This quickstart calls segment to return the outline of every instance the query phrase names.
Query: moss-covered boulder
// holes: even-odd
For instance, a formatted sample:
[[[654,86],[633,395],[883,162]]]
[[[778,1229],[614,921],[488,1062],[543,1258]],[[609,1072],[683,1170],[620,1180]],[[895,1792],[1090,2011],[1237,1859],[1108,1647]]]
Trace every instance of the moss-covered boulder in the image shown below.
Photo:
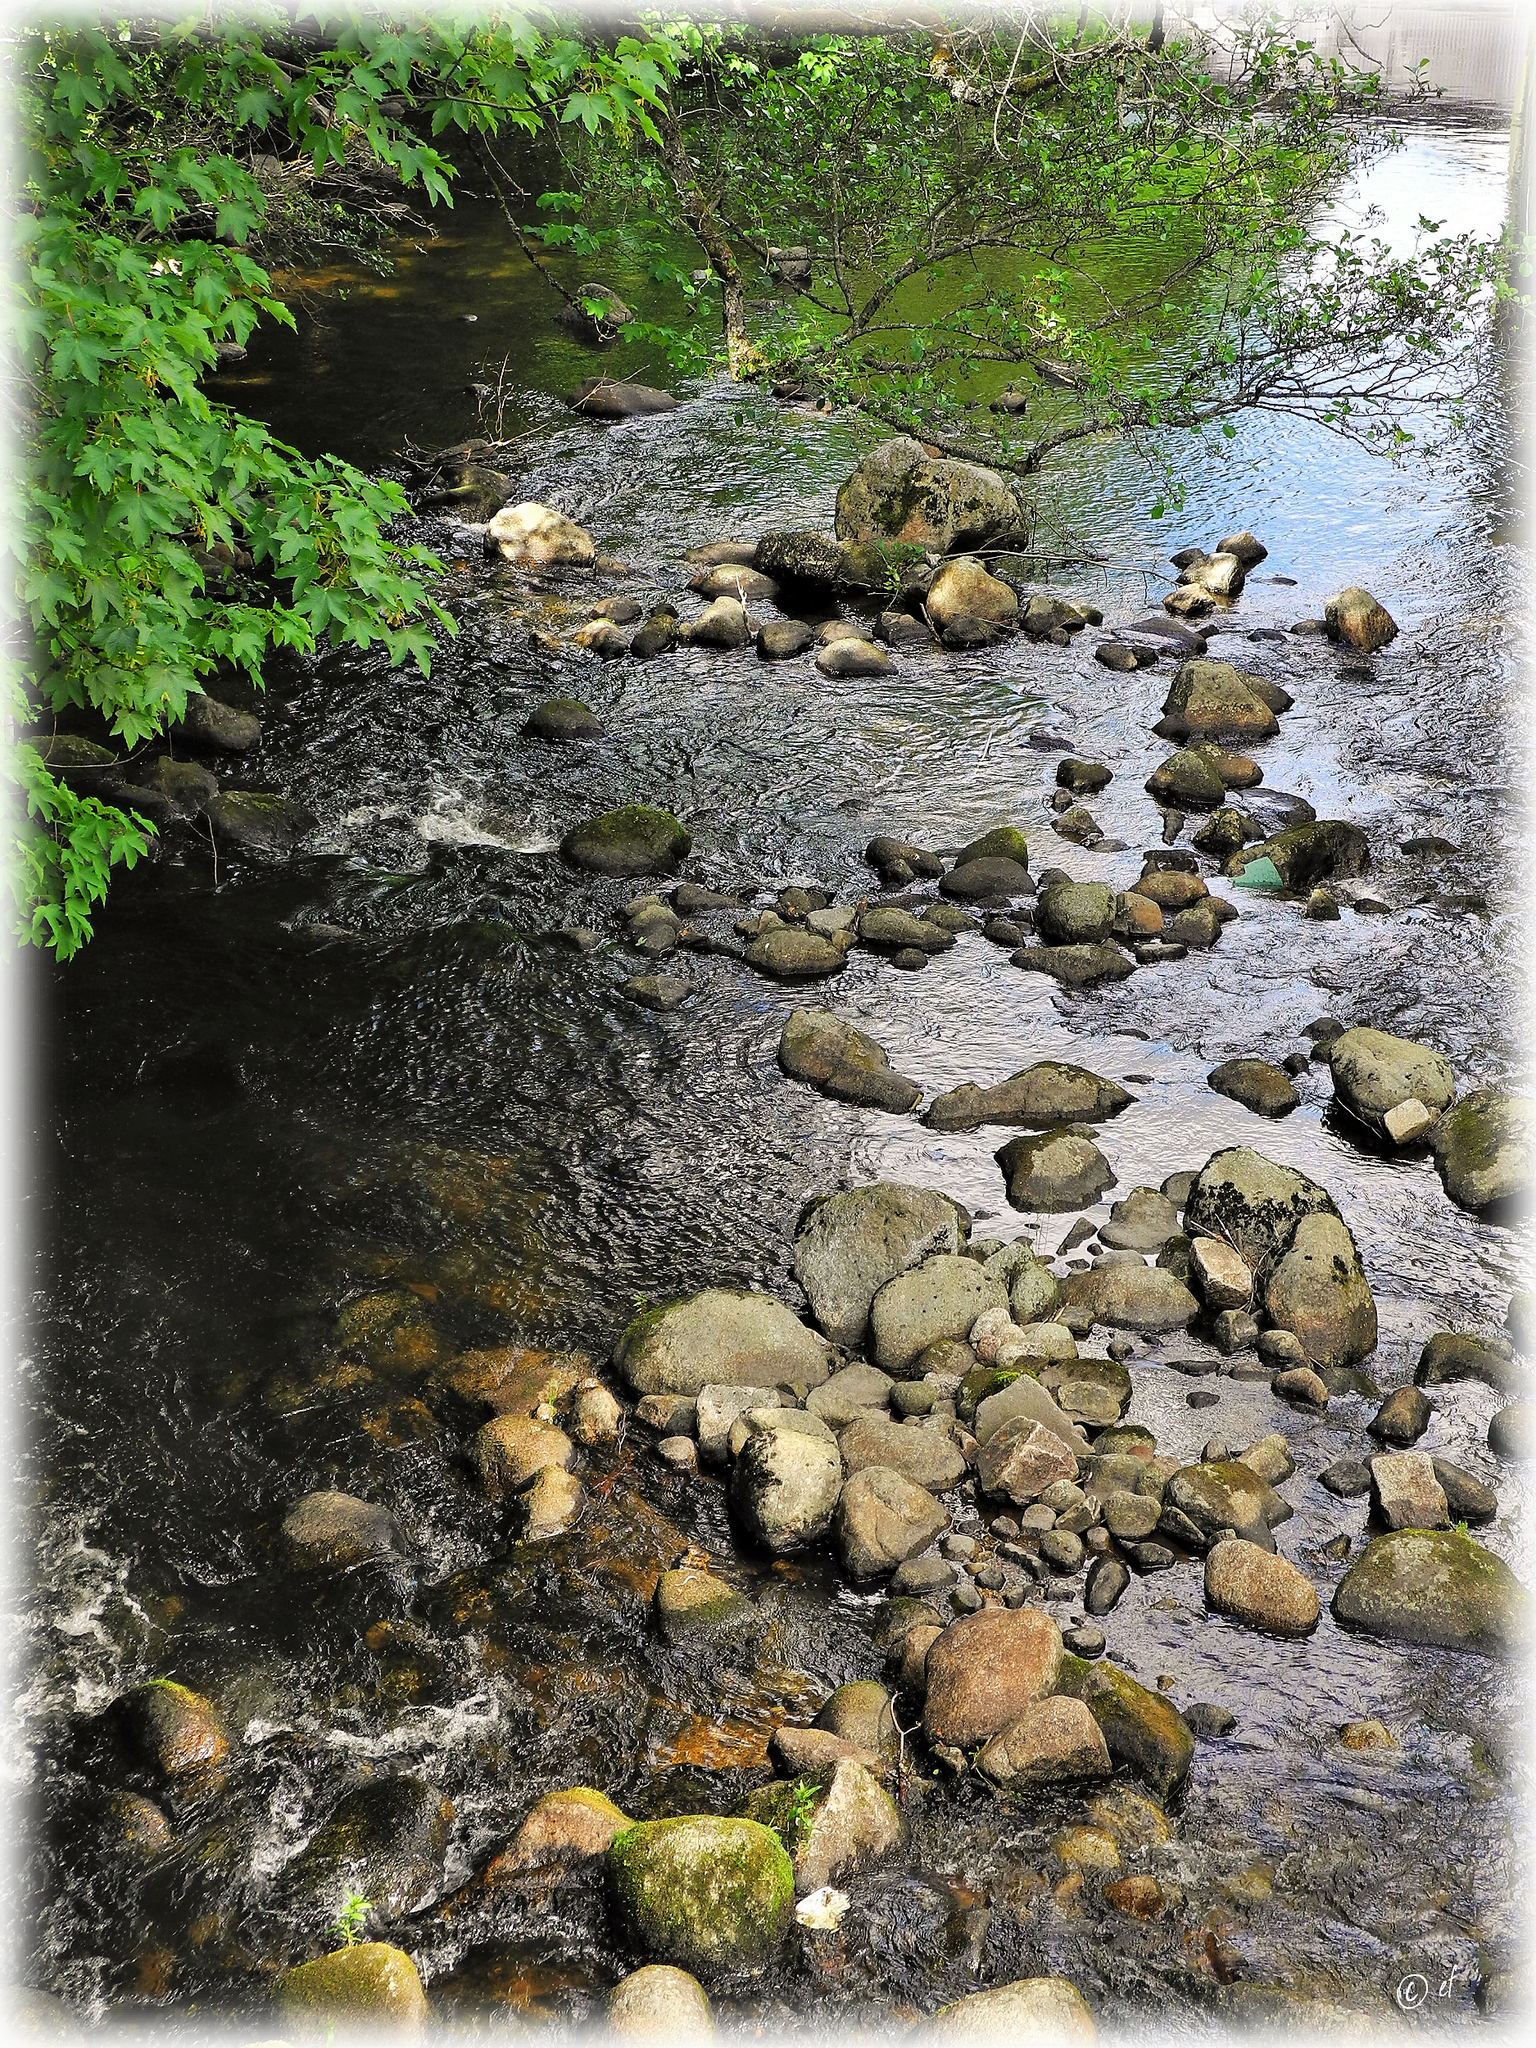
[[[1170,1701],[1144,1688],[1118,1668],[1105,1662],[1090,1663],[1069,1653],[1063,1655],[1058,1690],[1084,1702],[1098,1724],[1111,1757],[1130,1766],[1164,1800],[1177,1791],[1187,1776],[1194,1751],[1194,1737],[1183,1717]]]
[[[1192,1238],[1201,1235],[1221,1238],[1235,1247],[1253,1272],[1266,1272],[1288,1250],[1302,1217],[1321,1213],[1337,1215],[1337,1208],[1327,1191],[1300,1172],[1243,1146],[1213,1153],[1197,1176],[1184,1211],[1185,1230]]]
[[[626,1326],[613,1357],[633,1393],[696,1395],[704,1385],[769,1386],[780,1384],[820,1385],[830,1373],[831,1348],[821,1336],[806,1327],[783,1302],[750,1291],[718,1288],[644,1310]]]
[[[1441,1114],[1429,1135],[1435,1161],[1448,1195],[1459,1207],[1474,1212],[1528,1204],[1532,1185],[1533,1104],[1495,1089],[1481,1089],[1469,1095]]]
[[[958,868],[983,859],[1007,859],[1027,870],[1030,860],[1026,834],[1017,826],[1001,826],[992,829],[964,846],[955,858],[954,867]]]
[[[1335,1592],[1331,1610],[1338,1621],[1372,1635],[1412,1644],[1470,1651],[1485,1655],[1511,1655],[1523,1649],[1528,1637],[1528,1595],[1505,1563],[1473,1539],[1455,1532],[1404,1529],[1373,1539],[1351,1566]]]
[[[1125,1109],[1135,1098],[1120,1085],[1074,1065],[1056,1061],[1040,1061],[985,1089],[969,1082],[938,1096],[921,1120],[928,1127],[943,1131],[960,1131],[991,1124],[1044,1128],[1081,1121],[1101,1122]]]
[[[284,2031],[299,2039],[329,2040],[356,2033],[417,2037],[425,2031],[430,2012],[416,1967],[409,1955],[387,1943],[371,1942],[344,1948],[283,1973],[276,1983],[274,2000]]]
[[[960,460],[929,457],[919,441],[899,436],[876,447],[838,490],[835,523],[838,540],[850,543],[905,543],[946,553],[1007,534],[1027,524],[1012,486],[996,471]]]
[[[586,871],[611,876],[636,876],[672,873],[692,847],[691,836],[668,810],[630,803],[612,810],[573,828],[561,841],[560,852],[567,862]]]
[[[709,1977],[762,1965],[773,1955],[792,1922],[795,1895],[794,1866],[780,1839],[770,1828],[749,1820],[697,1815],[641,1823],[618,1834],[606,1853],[608,1891],[624,1941],[639,1954]]]
[[[1239,878],[1247,868],[1267,860],[1284,888],[1296,893],[1306,892],[1323,882],[1339,878],[1355,878],[1365,873],[1369,865],[1369,846],[1365,833],[1351,823],[1335,820],[1315,820],[1289,828],[1270,838],[1237,851],[1227,861],[1225,873]]]

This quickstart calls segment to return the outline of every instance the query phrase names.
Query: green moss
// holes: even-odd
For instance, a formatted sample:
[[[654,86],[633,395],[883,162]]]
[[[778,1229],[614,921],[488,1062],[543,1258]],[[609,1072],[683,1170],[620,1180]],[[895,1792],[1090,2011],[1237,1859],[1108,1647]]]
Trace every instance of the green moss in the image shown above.
[[[575,827],[561,842],[561,855],[578,866],[612,875],[669,873],[692,848],[691,836],[671,813],[658,808],[632,804],[619,807]]]
[[[789,1855],[773,1830],[751,1820],[693,1816],[638,1824],[617,1834],[606,1855],[610,1891],[627,1940],[642,1953],[700,1974],[758,1965],[768,1959],[786,1932],[794,1910],[794,1875]]]

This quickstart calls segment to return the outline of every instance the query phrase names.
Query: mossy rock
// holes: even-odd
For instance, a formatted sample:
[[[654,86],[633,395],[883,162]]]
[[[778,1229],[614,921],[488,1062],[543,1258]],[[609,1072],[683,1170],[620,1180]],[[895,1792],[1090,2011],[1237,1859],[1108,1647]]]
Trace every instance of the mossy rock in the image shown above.
[[[691,849],[691,836],[670,811],[632,804],[621,806],[570,830],[560,844],[561,856],[571,864],[591,872],[611,876],[635,876],[672,873]]]
[[[283,1973],[276,1984],[275,2003],[284,2027],[300,2038],[334,2039],[338,2033],[379,2031],[416,2037],[425,2031],[429,2011],[416,1966],[406,1953],[386,1943],[370,1942],[344,1948]]]
[[[976,860],[998,858],[1011,860],[1027,870],[1029,859],[1028,844],[1024,833],[1016,827],[1005,826],[993,829],[966,845],[955,859],[954,866],[959,867]]]
[[[1337,1621],[1375,1636],[1416,1645],[1469,1651],[1488,1656],[1516,1654],[1528,1640],[1528,1595],[1506,1564],[1470,1537],[1454,1532],[1404,1529],[1373,1539],[1351,1566],[1335,1592],[1331,1608]]]
[[[1196,1744],[1189,1726],[1170,1701],[1144,1688],[1117,1667],[1104,1662],[1091,1663],[1068,1653],[1063,1656],[1058,1691],[1082,1700],[1096,1719],[1111,1757],[1127,1764],[1164,1800],[1177,1791],[1187,1777]]]
[[[792,1862],[777,1834],[754,1821],[697,1815],[642,1823],[619,1833],[607,1851],[608,1889],[624,1939],[636,1952],[706,1977],[763,1966],[779,1947],[793,1919],[795,1889]]]
[[[445,1349],[420,1297],[407,1290],[375,1293],[355,1300],[342,1309],[333,1330],[332,1340],[342,1354],[359,1359],[376,1370],[410,1372],[427,1369],[441,1362]]]
[[[1256,1275],[1267,1271],[1288,1250],[1303,1216],[1339,1213],[1329,1192],[1300,1172],[1243,1146],[1215,1152],[1199,1172],[1185,1209],[1185,1231],[1190,1236],[1207,1235],[1225,1239],[1236,1248]]]

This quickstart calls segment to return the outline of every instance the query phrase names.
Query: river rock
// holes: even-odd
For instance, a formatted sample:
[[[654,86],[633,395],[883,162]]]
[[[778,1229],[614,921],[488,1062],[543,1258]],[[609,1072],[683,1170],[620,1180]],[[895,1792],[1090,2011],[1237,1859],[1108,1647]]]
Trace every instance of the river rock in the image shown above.
[[[1051,1396],[1029,1372],[1020,1373],[1011,1383],[987,1395],[976,1404],[973,1427],[978,1445],[984,1449],[1006,1424],[1022,1419],[1041,1424],[1077,1457],[1087,1454],[1088,1443],[1081,1427],[1065,1414]],[[1076,1472],[1065,1471],[1056,1475],[1075,1480]]]
[[[936,924],[895,907],[863,909],[858,918],[859,936],[865,944],[877,950],[894,952],[910,947],[933,953],[949,950],[955,942],[953,934]]]
[[[943,2044],[943,2048],[997,2048],[997,2043],[1018,2044],[1018,2048],[1061,2048],[1061,2043],[1093,2043],[1097,2033],[1091,2010],[1081,1993],[1068,1979],[1050,1976],[1026,1979],[963,1996],[920,2025],[913,2039],[925,2044]]]
[[[1162,706],[1163,718],[1157,729],[1161,736],[1178,739],[1264,739],[1279,732],[1275,714],[1251,685],[1251,681],[1230,663],[1197,657],[1181,663]]]
[[[257,717],[202,693],[188,694],[183,719],[172,729],[183,736],[190,744],[225,752],[242,753],[258,746],[261,736],[260,722]]]
[[[1161,1511],[1161,1500],[1156,1496],[1119,1488],[1109,1493],[1104,1499],[1102,1509],[1104,1524],[1118,1541],[1139,1542],[1151,1537],[1157,1526]]]
[[[759,629],[756,640],[757,653],[764,661],[789,659],[802,653],[814,643],[813,629],[803,621],[788,619],[766,621]]]
[[[1007,534],[1021,525],[1022,517],[1014,490],[999,473],[961,460],[929,457],[917,440],[900,436],[873,449],[839,490],[836,505],[836,534],[841,541],[863,543],[904,542],[946,554]]]
[[[658,2048],[702,2048],[718,2039],[707,1995],[691,1973],[666,1965],[647,1965],[630,1973],[609,1993],[604,2014],[605,2035],[618,2040],[656,2043]]]
[[[1369,867],[1369,843],[1363,830],[1344,821],[1313,820],[1290,828],[1233,854],[1226,863],[1225,873],[1240,878],[1264,862],[1281,887],[1298,894],[1308,892],[1326,880],[1359,878]],[[1260,886],[1277,886],[1272,879]]]
[[[1222,1063],[1208,1075],[1208,1086],[1258,1114],[1273,1118],[1287,1115],[1299,1105],[1300,1098],[1289,1077],[1278,1067],[1262,1059],[1239,1058]]]
[[[1096,1559],[1089,1569],[1084,1592],[1084,1608],[1089,1615],[1101,1616],[1111,1611],[1131,1582],[1131,1575],[1126,1565],[1119,1558],[1107,1555]]]
[[[1350,586],[1327,600],[1324,609],[1324,623],[1328,637],[1359,652],[1374,652],[1388,644],[1397,636],[1397,625],[1385,608],[1368,592],[1357,586]]]
[[[1098,1122],[1117,1115],[1135,1099],[1126,1089],[1087,1070],[1059,1061],[1040,1061],[985,1089],[970,1082],[937,1097],[921,1120],[928,1127],[943,1131],[971,1130],[988,1123],[1042,1128],[1079,1121]]]
[[[955,1206],[937,1192],[879,1181],[870,1186],[834,1194],[818,1203],[802,1222],[795,1239],[794,1275],[807,1294],[816,1322],[834,1342],[850,1349],[863,1342],[874,1298],[887,1283],[936,1254],[953,1256],[959,1252],[960,1238]]]
[[[486,529],[486,551],[518,566],[545,567],[591,567],[596,558],[596,545],[590,533],[548,505],[531,500],[499,509]]]
[[[1059,1298],[1059,1282],[1025,1240],[1020,1239],[988,1258],[983,1268],[1008,1288],[1011,1314],[1015,1325],[1027,1325],[1050,1314]]]
[[[873,1039],[827,1011],[801,1009],[793,1012],[781,1031],[777,1056],[780,1067],[789,1076],[807,1081],[828,1097],[902,1114],[914,1108],[921,1095],[921,1085],[892,1070],[888,1055]]]
[[[1351,1233],[1338,1216],[1317,1212],[1299,1220],[1287,1251],[1271,1272],[1265,1290],[1265,1306],[1272,1323],[1295,1333],[1315,1365],[1352,1366],[1376,1349],[1378,1331],[1376,1307]]]
[[[564,1534],[573,1524],[581,1507],[582,1491],[580,1481],[563,1467],[552,1463],[539,1471],[520,1502],[524,1520],[519,1540],[525,1543],[542,1542]]]
[[[1149,901],[1165,912],[1176,912],[1208,897],[1209,893],[1206,883],[1199,875],[1175,869],[1146,871],[1139,879],[1128,896],[1128,908],[1139,908],[1143,901]]]
[[[752,635],[745,609],[739,599],[729,596],[719,596],[693,620],[680,624],[677,629],[677,638],[685,644],[708,646],[730,651],[745,646]]]
[[[1112,943],[1067,946],[1037,946],[1022,948],[1010,956],[1013,965],[1024,970],[1044,973],[1070,987],[1090,987],[1106,980],[1123,980],[1133,972],[1136,963]]]
[[[942,1252],[886,1281],[874,1296],[869,1313],[876,1363],[897,1378],[909,1377],[909,1368],[931,1343],[963,1340],[980,1315],[989,1308],[1008,1306],[1006,1289],[971,1259]]]
[[[1436,1477],[1431,1459],[1423,1452],[1393,1452],[1369,1458],[1373,1511],[1389,1530],[1446,1528],[1449,1520],[1447,1499]]]
[[[1487,1439],[1490,1448],[1498,1457],[1523,1461],[1536,1455],[1536,1407],[1527,1402],[1514,1402],[1499,1410],[1489,1422]]]
[[[670,1645],[710,1641],[739,1629],[754,1611],[750,1602],[724,1581],[703,1569],[687,1567],[665,1570],[658,1579],[652,1610],[659,1634]]]
[[[601,737],[603,729],[600,720],[582,700],[574,698],[552,698],[537,706],[520,728],[525,736],[550,741],[580,740]]]
[[[936,1428],[907,1426],[871,1414],[845,1427],[837,1439],[845,1468],[852,1474],[871,1467],[895,1472],[916,1485],[935,1493],[957,1484],[967,1470],[965,1458],[951,1439]]]
[[[885,1576],[907,1559],[926,1548],[949,1524],[949,1516],[924,1488],[893,1468],[873,1466],[858,1470],[843,1486],[837,1505],[833,1538],[845,1569],[855,1581]]]
[[[1101,1732],[1089,1709],[1079,1700],[1059,1695],[1037,1701],[985,1745],[976,1760],[976,1768],[1003,1791],[1019,1791],[1053,1783],[1108,1775],[1113,1767]]]
[[[1112,1759],[1126,1763],[1164,1800],[1175,1794],[1187,1776],[1194,1751],[1194,1737],[1179,1711],[1166,1699],[1147,1690],[1114,1665],[1067,1656],[1062,1659],[1059,1691],[1082,1700],[1096,1719]]]
[[[554,1865],[566,1870],[603,1858],[615,1835],[635,1823],[601,1792],[585,1786],[552,1791],[536,1801],[510,1843],[481,1872],[483,1882],[498,1886],[509,1876]]]
[[[1159,1251],[1180,1229],[1178,1212],[1170,1200],[1158,1190],[1140,1186],[1112,1206],[1110,1221],[1099,1229],[1101,1242],[1115,1249],[1139,1252]]]
[[[1115,893],[1105,884],[1061,882],[1048,887],[1039,895],[1035,907],[1035,929],[1042,940],[1055,945],[1072,946],[1097,943],[1108,937],[1115,918]]]
[[[841,971],[846,959],[845,948],[827,937],[810,930],[779,924],[760,932],[747,947],[744,957],[748,965],[772,978],[786,981],[822,978]]]
[[[1452,1531],[1401,1530],[1373,1539],[1349,1568],[1333,1597],[1332,1610],[1338,1621],[1373,1635],[1411,1644],[1477,1652],[1485,1655],[1516,1654],[1527,1641],[1527,1595],[1503,1561],[1471,1538]]]
[[[776,531],[765,535],[756,544],[751,563],[764,574],[778,581],[804,584],[825,590],[836,589],[844,579],[844,552],[836,541],[824,535],[807,531]]]
[[[1226,803],[1227,786],[1213,763],[1204,753],[1185,747],[1157,766],[1143,787],[1159,802],[1184,810],[1217,810]]]
[[[810,1546],[826,1534],[832,1525],[843,1482],[843,1463],[836,1446],[797,1430],[762,1426],[744,1444],[731,1473],[731,1503],[751,1537],[777,1556]]]
[[[778,594],[778,585],[772,578],[751,567],[737,564],[723,564],[703,569],[690,580],[689,589],[696,594],[712,600],[722,597],[734,598],[744,606],[773,600]]]
[[[1524,1204],[1529,1195],[1532,1178],[1532,1108],[1529,1102],[1490,1088],[1472,1092],[1442,1114],[1429,1134],[1435,1162],[1448,1195],[1459,1207],[1473,1212]]]
[[[321,1827],[282,1873],[282,1890],[309,1918],[329,1922],[341,1909],[349,1893],[367,1898],[374,1913],[385,1922],[396,1920],[420,1905],[440,1882],[454,1808],[439,1789],[414,1774],[373,1779],[344,1794]]]
[[[1332,1075],[1334,1096],[1344,1109],[1376,1131],[1385,1131],[1387,1115],[1414,1100],[1436,1114],[1450,1106],[1455,1092],[1451,1066],[1441,1055],[1405,1039],[1368,1028],[1358,1027],[1343,1032],[1327,1046],[1325,1056]]]
[[[174,1681],[162,1678],[149,1681],[123,1695],[114,1710],[126,1749],[138,1764],[161,1778],[171,1780],[218,1766],[229,1753],[228,1737],[220,1713],[205,1697]]]
[[[1056,1691],[1064,1653],[1056,1623],[1036,1609],[989,1608],[953,1621],[928,1651],[923,1725],[927,1741],[966,1751],[999,1733],[1036,1701]]]
[[[893,1717],[891,1696],[883,1686],[869,1679],[845,1682],[835,1688],[818,1713],[814,1728],[844,1741],[873,1756],[894,1760],[900,1755],[900,1743]]]
[[[1483,1525],[1494,1520],[1499,1512],[1499,1502],[1496,1492],[1462,1468],[1446,1460],[1431,1456],[1431,1466],[1446,1501],[1447,1513],[1451,1523],[1464,1522],[1474,1526]]]
[[[613,877],[672,873],[691,848],[691,837],[669,811],[633,804],[619,807],[570,830],[561,842],[561,856],[574,866]]]
[[[843,1757],[818,1771],[810,1781],[766,1786],[751,1795],[747,1809],[791,1838],[796,1893],[803,1897],[822,1889],[834,1879],[877,1861],[900,1845],[906,1833],[894,1802],[861,1761]],[[795,1801],[806,1782],[815,1789],[808,1815]]]
[[[1397,1389],[1385,1399],[1367,1426],[1368,1433],[1380,1442],[1402,1445],[1413,1444],[1424,1433],[1434,1413],[1433,1406],[1416,1385]]]
[[[1010,902],[1029,893],[1032,886],[1027,870],[1020,862],[1008,857],[994,856],[973,859],[958,865],[941,879],[940,894],[949,900],[968,903],[985,903]]]
[[[1238,1539],[1219,1542],[1206,1554],[1204,1581],[1206,1601],[1212,1610],[1252,1627],[1285,1636],[1304,1636],[1316,1628],[1320,1613],[1319,1599],[1308,1577],[1285,1559],[1251,1542]]]
[[[1012,587],[991,575],[982,563],[971,557],[963,557],[946,562],[932,581],[924,604],[928,615],[941,633],[961,619],[974,619],[1010,630],[1018,623],[1019,601]]]
[[[1130,1264],[1105,1267],[1071,1275],[1064,1291],[1064,1305],[1088,1311],[1096,1324],[1150,1334],[1188,1328],[1198,1312],[1198,1302],[1180,1280],[1167,1268]]]
[[[1000,826],[991,829],[965,845],[954,857],[955,870],[985,860],[1007,860],[1022,868],[1028,868],[1029,856],[1026,834],[1016,826]]]
[[[805,1400],[806,1410],[828,1424],[835,1431],[869,1416],[883,1414],[888,1405],[894,1383],[888,1375],[866,1364],[852,1364],[836,1373],[819,1388],[812,1390]]]
[[[420,2038],[428,2028],[429,2008],[414,1961],[400,1949],[379,1941],[354,1944],[280,1973],[272,1993],[279,2026],[294,2038],[328,2040],[361,2034],[366,2038]]]
[[[1237,1248],[1249,1266],[1257,1271],[1288,1250],[1302,1217],[1322,1213],[1337,1215],[1331,1198],[1325,1190],[1294,1169],[1279,1164],[1245,1147],[1220,1150],[1209,1158],[1196,1180],[1185,1209],[1185,1227],[1192,1237],[1199,1234],[1225,1239]]]
[[[816,656],[815,664],[820,673],[830,678],[863,677],[892,673],[891,659],[885,649],[861,638],[843,637],[821,647]]]
[[[553,1465],[567,1470],[574,1457],[574,1447],[566,1433],[554,1425],[521,1415],[503,1414],[482,1426],[469,1443],[468,1460],[482,1489],[492,1501],[502,1501],[524,1490],[544,1468]]]
[[[1253,1274],[1241,1255],[1231,1246],[1219,1239],[1199,1238],[1190,1247],[1189,1271],[1196,1290],[1207,1307],[1213,1311],[1248,1308],[1252,1297]]]
[[[1203,1462],[1179,1468],[1167,1479],[1163,1494],[1164,1509],[1175,1508],[1201,1538],[1208,1541],[1228,1529],[1243,1534],[1261,1523],[1268,1526],[1292,1513],[1290,1507],[1251,1467],[1234,1460],[1219,1462]]]
[[[1423,1347],[1415,1372],[1415,1384],[1425,1387],[1470,1379],[1479,1380],[1501,1394],[1510,1395],[1524,1385],[1526,1374],[1515,1362],[1508,1338],[1441,1332],[1431,1337]]]
[[[614,1352],[614,1362],[634,1394],[697,1394],[706,1384],[756,1386],[787,1384],[819,1385],[830,1373],[831,1352],[824,1339],[806,1327],[782,1302],[747,1290],[713,1289],[645,1310],[628,1324]]]
[[[977,1484],[991,1498],[1009,1500],[1021,1507],[1036,1500],[1060,1479],[1076,1480],[1079,1467],[1073,1447],[1057,1429],[1024,1413],[1002,1420],[989,1433],[987,1441],[981,1445],[977,1460]]]
[[[753,1409],[780,1406],[778,1391],[772,1387],[709,1384],[699,1389],[696,1403],[695,1426],[700,1461],[707,1465],[722,1465],[726,1462],[732,1428],[738,1419]]]
[[[777,1834],[752,1821],[700,1815],[644,1822],[617,1835],[605,1860],[609,1892],[623,1936],[631,1948],[706,1977],[760,1965],[772,1957],[792,1923],[795,1892],[793,1866]]]
[[[1107,1160],[1090,1139],[1054,1129],[1041,1136],[1013,1138],[994,1155],[1006,1178],[1009,1205],[1024,1212],[1058,1213],[1089,1206],[1117,1180]]]
[[[655,608],[631,640],[629,650],[632,657],[641,660],[650,659],[669,651],[678,643],[678,618],[675,610],[668,606]]]

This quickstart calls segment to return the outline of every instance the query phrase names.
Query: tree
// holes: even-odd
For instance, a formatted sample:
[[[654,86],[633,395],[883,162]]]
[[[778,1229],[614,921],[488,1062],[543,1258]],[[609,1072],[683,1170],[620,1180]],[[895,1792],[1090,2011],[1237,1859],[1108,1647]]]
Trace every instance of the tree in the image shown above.
[[[14,522],[13,630],[21,643],[11,715],[23,730],[67,709],[93,708],[130,748],[164,731],[221,663],[237,665],[257,683],[269,649],[383,643],[392,661],[429,665],[435,629],[454,630],[429,588],[436,561],[391,531],[410,508],[401,490],[329,457],[309,461],[242,413],[209,400],[199,380],[264,317],[292,323],[259,258],[264,251],[368,240],[368,180],[449,204],[455,168],[441,143],[453,136],[532,134],[552,122],[658,140],[651,116],[674,61],[670,43],[622,37],[607,47],[556,33],[547,17],[513,13],[327,14],[299,27],[269,5],[177,25],[133,19],[110,27],[34,26],[10,50],[19,169],[11,200],[19,307],[9,368],[22,461]],[[140,814],[77,792],[49,766],[47,743],[11,747],[6,768],[22,794],[13,864],[20,936],[67,959],[87,938],[114,864],[134,865],[153,830]]]
[[[1392,148],[1379,81],[1260,17],[1221,36],[1168,40],[1159,8],[1150,33],[1083,8],[1072,26],[1033,6],[944,37],[915,32],[813,37],[794,45],[745,29],[693,24],[675,30],[686,54],[655,113],[655,136],[638,149],[607,135],[572,138],[568,179],[583,207],[645,244],[668,230],[688,233],[708,263],[719,296],[701,313],[656,333],[681,360],[713,352],[733,374],[820,392],[946,450],[1029,476],[1058,448],[1102,433],[1132,434],[1150,450],[1165,429],[1205,427],[1245,410],[1286,411],[1387,450],[1410,446],[1426,415],[1452,416],[1476,383],[1490,295],[1497,287],[1496,241],[1444,236],[1427,220],[1412,252],[1310,225],[1349,170],[1372,151]],[[1009,413],[981,430],[961,401],[982,371],[1034,366],[1046,388],[1029,397],[1043,424],[1025,433]],[[783,311],[751,330],[747,278],[767,272],[787,294]]]

